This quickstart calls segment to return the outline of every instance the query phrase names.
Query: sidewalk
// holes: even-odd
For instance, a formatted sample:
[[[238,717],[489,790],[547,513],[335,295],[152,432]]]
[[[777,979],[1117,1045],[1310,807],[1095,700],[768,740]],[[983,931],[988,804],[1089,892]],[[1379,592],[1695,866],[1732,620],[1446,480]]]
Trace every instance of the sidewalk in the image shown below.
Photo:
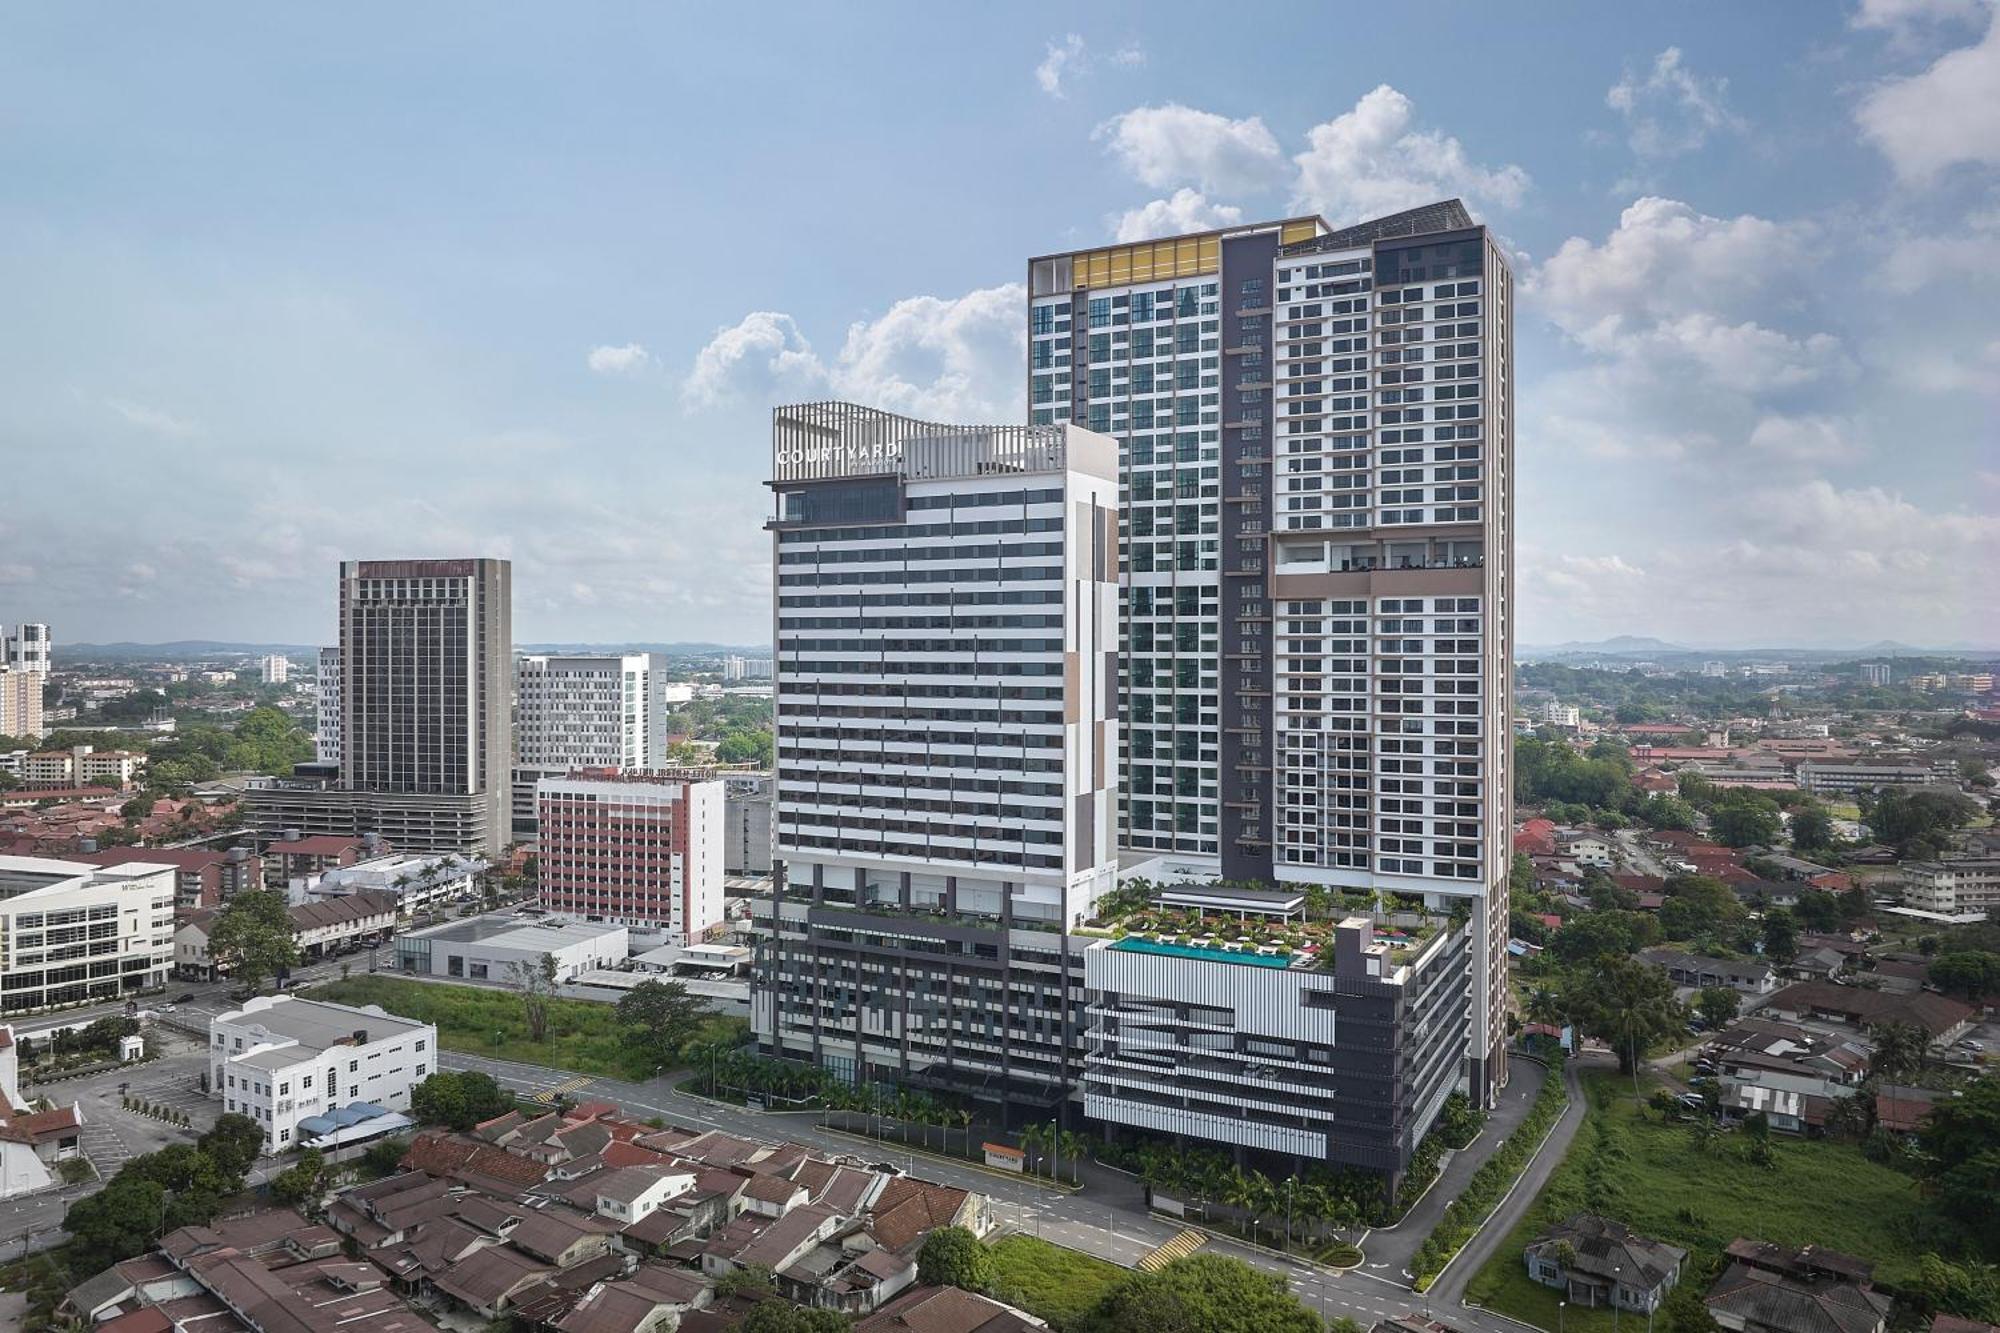
[[[1510,1085],[1502,1092],[1499,1106],[1490,1112],[1478,1138],[1468,1147],[1450,1154],[1436,1182],[1403,1219],[1390,1228],[1371,1230],[1359,1242],[1365,1254],[1365,1270],[1405,1280],[1401,1277],[1450,1202],[1457,1198],[1465,1185],[1496,1148],[1521,1123],[1548,1073],[1544,1066],[1524,1059],[1510,1060]]]

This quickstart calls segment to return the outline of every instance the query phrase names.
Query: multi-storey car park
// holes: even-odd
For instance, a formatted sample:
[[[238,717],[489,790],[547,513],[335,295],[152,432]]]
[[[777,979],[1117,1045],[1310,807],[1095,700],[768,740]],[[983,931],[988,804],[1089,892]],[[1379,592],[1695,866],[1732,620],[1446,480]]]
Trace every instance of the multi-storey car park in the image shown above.
[[[760,943],[752,1025],[765,1052],[805,1058],[847,1079],[937,1087],[1045,1116],[1070,1094],[1081,1059],[1081,943],[1067,933],[1114,883],[1117,462],[1112,441],[1074,426],[965,427],[921,422],[850,404],[822,403],[777,409],[774,419],[777,800],[772,897],[759,907]]]
[[[1126,733],[1123,846],[1206,863],[1226,880],[1303,883],[1414,895],[1438,908],[1469,898],[1473,937],[1467,1081],[1486,1100],[1503,1081],[1512,620],[1512,286],[1505,256],[1455,199],[1335,231],[1316,218],[1297,218],[1029,261],[1029,420],[1086,422],[1119,438],[1126,503],[1121,701]]]

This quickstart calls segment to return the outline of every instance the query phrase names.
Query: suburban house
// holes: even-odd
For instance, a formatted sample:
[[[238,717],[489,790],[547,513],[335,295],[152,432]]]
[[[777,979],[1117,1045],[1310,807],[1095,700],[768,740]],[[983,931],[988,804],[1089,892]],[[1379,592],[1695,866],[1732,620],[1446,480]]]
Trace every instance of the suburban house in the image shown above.
[[[1573,861],[1578,865],[1608,869],[1614,864],[1611,840],[1603,835],[1587,832],[1572,832],[1558,834],[1558,855]]]
[[[1768,1242],[1739,1239],[1727,1246],[1728,1266],[1703,1300],[1716,1324],[1732,1333],[1884,1333],[1891,1300],[1872,1289],[1872,1266],[1864,1260],[1812,1246],[1796,1251]]]
[[[1569,1301],[1590,1307],[1609,1306],[1649,1314],[1657,1309],[1680,1275],[1687,1251],[1637,1234],[1622,1224],[1591,1213],[1578,1213],[1546,1230],[1525,1248],[1525,1259],[1529,1276],[1537,1282],[1564,1292]]]
[[[1828,981],[1809,981],[1792,984],[1774,994],[1766,1007],[1767,1012],[1785,1019],[1819,1018],[1863,1030],[1892,1023],[1911,1023],[1924,1029],[1934,1046],[1946,1046],[1964,1036],[1974,1023],[1977,1010],[1955,999],[1928,992],[1905,994],[1836,984]]]
[[[1768,994],[1775,988],[1776,978],[1771,966],[1758,960],[1719,959],[1667,947],[1651,947],[1639,951],[1640,960],[1665,970],[1675,985],[1696,988],[1727,988],[1754,995]]]

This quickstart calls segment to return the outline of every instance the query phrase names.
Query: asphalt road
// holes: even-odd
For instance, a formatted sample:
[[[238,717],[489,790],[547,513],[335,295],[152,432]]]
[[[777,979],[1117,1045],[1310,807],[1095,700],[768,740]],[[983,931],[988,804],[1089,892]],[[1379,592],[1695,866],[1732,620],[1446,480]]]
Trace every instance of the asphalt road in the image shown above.
[[[585,1077],[550,1068],[449,1051],[440,1053],[440,1068],[482,1070],[511,1090],[529,1095],[549,1090],[614,1103],[629,1114],[771,1142],[786,1141],[900,1166],[932,1179],[985,1193],[1002,1224],[1128,1267],[1179,1232],[1180,1226],[1149,1214],[1137,1182],[1102,1168],[1089,1169],[1081,1191],[1056,1190],[1030,1180],[994,1173],[819,1127],[816,1113],[754,1111],[686,1096],[672,1089],[684,1071],[641,1083]],[[1327,1317],[1346,1315],[1368,1326],[1395,1315],[1422,1314],[1472,1333],[1521,1333],[1521,1325],[1462,1305],[1463,1286],[1531,1203],[1573,1137],[1583,1110],[1571,1070],[1572,1101],[1546,1147],[1518,1187],[1427,1297],[1411,1292],[1403,1270],[1437,1217],[1488,1153],[1522,1118],[1543,1073],[1538,1066],[1517,1061],[1515,1078],[1476,1144],[1448,1161],[1439,1181],[1399,1227],[1363,1237],[1364,1265],[1338,1274],[1220,1238],[1203,1246],[1284,1277],[1302,1301]],[[93,1183],[0,1204],[0,1259],[58,1242],[67,1203],[97,1188]],[[229,1009],[226,983],[185,983],[169,989],[169,996],[193,991],[196,1000],[177,1006],[177,1016],[197,1022]],[[341,959],[294,972],[295,987],[338,976]],[[124,1011],[121,1002],[51,1016],[51,1021],[72,1022]],[[282,1166],[280,1162],[253,1170],[253,1184]],[[80,1100],[89,1081],[51,1086],[50,1091],[74,1087]],[[118,1072],[101,1076],[114,1098]],[[163,1070],[172,1082],[181,1071]]]
[[[447,1050],[439,1055],[441,1068],[485,1071],[510,1090],[527,1094],[559,1089],[579,1100],[605,1100],[642,1119],[657,1116],[677,1125],[718,1130],[762,1141],[787,1141],[911,1169],[925,1178],[979,1191],[993,1200],[996,1218],[1003,1224],[1128,1267],[1181,1229],[1146,1212],[1138,1184],[1103,1168],[1088,1171],[1082,1191],[1071,1192],[933,1157],[914,1157],[898,1146],[820,1129],[815,1112],[757,1112],[680,1094],[671,1086],[685,1071],[642,1083],[608,1079],[579,1080],[564,1071]],[[1285,1278],[1303,1302],[1327,1316],[1345,1315],[1367,1325],[1395,1315],[1426,1314],[1472,1333],[1520,1333],[1520,1324],[1461,1305],[1463,1282],[1485,1256],[1462,1255],[1428,1299],[1412,1292],[1397,1263],[1378,1258],[1376,1252],[1412,1254],[1428,1232],[1430,1219],[1449,1201],[1448,1182],[1471,1174],[1490,1147],[1526,1112],[1522,1093],[1540,1085],[1519,1077],[1478,1143],[1449,1164],[1437,1187],[1396,1231],[1376,1233],[1364,1240],[1365,1264],[1347,1273],[1333,1273],[1222,1239],[1210,1239],[1203,1249],[1232,1255]],[[1581,1122],[1581,1099],[1572,1082],[1572,1104],[1523,1184],[1498,1210],[1478,1239],[1496,1245],[1531,1202]],[[1521,1061],[1515,1068],[1540,1073],[1539,1067]]]

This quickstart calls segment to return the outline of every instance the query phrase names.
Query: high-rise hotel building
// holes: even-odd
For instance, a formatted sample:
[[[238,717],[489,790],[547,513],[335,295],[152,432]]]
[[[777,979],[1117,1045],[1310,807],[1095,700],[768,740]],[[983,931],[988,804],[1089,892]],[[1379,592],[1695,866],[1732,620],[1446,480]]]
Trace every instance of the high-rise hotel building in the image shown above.
[[[512,829],[517,838],[533,838],[537,832],[537,784],[542,778],[564,776],[577,767],[646,772],[666,766],[668,722],[672,709],[667,700],[667,663],[663,654],[522,655],[515,662],[515,765],[512,776]]]
[[[1471,991],[1465,1076],[1485,1098],[1503,1081],[1512,620],[1512,277],[1503,253],[1456,199],[1337,230],[1308,217],[1030,260],[1028,408],[1032,424],[1075,422],[1117,437],[1123,488],[1123,846],[1202,865],[1228,880],[1319,884],[1408,895],[1437,910],[1471,898]]]
[[[1083,941],[1068,934],[1115,881],[1118,478],[1115,442],[1074,425],[962,426],[928,423],[842,402],[779,408],[774,415],[776,807],[773,894],[757,908],[760,944],[752,1023],[763,1051],[807,1059],[853,1081],[940,1088],[1045,1118],[1074,1087],[1081,1064]]]
[[[289,830],[344,836],[376,831],[400,850],[497,854],[507,840],[507,792],[512,750],[511,673],[511,564],[503,559],[343,561],[339,585],[339,778],[275,778],[249,788],[245,803],[259,833],[274,838]]]

